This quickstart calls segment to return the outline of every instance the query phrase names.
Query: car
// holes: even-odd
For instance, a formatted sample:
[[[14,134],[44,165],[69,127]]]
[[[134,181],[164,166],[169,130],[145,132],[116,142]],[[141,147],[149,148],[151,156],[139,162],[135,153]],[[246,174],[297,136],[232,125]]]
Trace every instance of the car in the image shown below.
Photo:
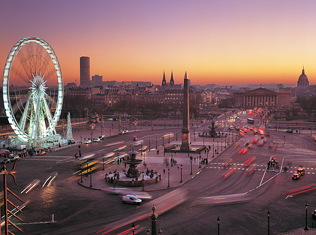
[[[301,175],[298,173],[294,173],[292,176],[293,181],[294,180],[296,180],[300,179]]]
[[[11,159],[3,159],[0,163],[3,164],[5,164],[11,162]]]
[[[73,140],[68,140],[68,145],[71,144],[75,144],[75,140],[71,139]]]
[[[88,139],[83,143],[88,144],[92,142],[90,141],[92,140]]]
[[[133,195],[124,195],[126,196],[122,196],[122,202],[124,203],[135,204],[139,204],[143,201],[142,200]]]
[[[285,132],[288,133],[293,133],[293,130],[291,129],[289,129]]]
[[[298,172],[301,176],[305,175],[305,169],[303,167],[299,167],[297,171],[297,174]]]
[[[128,130],[124,130],[119,132],[120,135],[127,134],[128,132]]]
[[[41,156],[46,154],[46,152],[45,151],[41,151],[36,154],[39,156]]]
[[[114,148],[114,152],[118,152],[126,148],[128,146],[126,145],[120,145],[122,146],[118,146],[115,150]]]
[[[101,140],[105,139],[105,135],[100,135],[102,136],[99,136],[100,141]]]
[[[95,142],[100,142],[100,139],[99,138],[95,138],[94,141]]]
[[[312,215],[315,219],[316,215],[316,211],[315,209],[312,213]]]
[[[251,145],[250,143],[247,147],[248,149],[252,149],[253,147],[252,143]]]

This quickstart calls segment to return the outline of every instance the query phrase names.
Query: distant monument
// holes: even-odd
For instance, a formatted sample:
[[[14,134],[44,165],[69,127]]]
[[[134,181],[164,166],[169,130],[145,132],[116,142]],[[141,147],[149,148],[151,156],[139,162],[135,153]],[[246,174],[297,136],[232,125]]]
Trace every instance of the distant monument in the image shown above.
[[[181,152],[186,152],[191,150],[190,138],[189,121],[189,81],[187,76],[187,72],[185,72],[184,81],[184,88],[183,93],[184,101],[183,118],[182,137],[182,143],[180,149]]]

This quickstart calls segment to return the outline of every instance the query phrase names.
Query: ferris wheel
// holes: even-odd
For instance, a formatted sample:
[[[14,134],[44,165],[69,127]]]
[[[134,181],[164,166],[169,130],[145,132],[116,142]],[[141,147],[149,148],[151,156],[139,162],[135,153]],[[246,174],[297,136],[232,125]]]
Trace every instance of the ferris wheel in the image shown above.
[[[57,57],[52,47],[43,39],[36,37],[28,37],[20,40],[13,46],[6,60],[3,77],[3,98],[5,111],[11,126],[17,136],[22,142],[27,143],[31,146],[41,146],[42,142],[61,138],[56,132],[55,128],[58,122],[61,113],[63,101],[63,80],[60,65]]]

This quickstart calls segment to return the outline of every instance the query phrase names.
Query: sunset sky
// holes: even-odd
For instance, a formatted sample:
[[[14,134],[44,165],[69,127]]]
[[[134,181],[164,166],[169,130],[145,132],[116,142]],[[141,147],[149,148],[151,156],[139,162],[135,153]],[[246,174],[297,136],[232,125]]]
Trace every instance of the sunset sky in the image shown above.
[[[2,77],[6,59],[13,45],[22,38],[32,36],[42,37],[54,48],[60,62],[65,84],[77,81],[78,86],[80,80],[79,57],[90,56],[90,75],[102,75],[104,81],[150,81],[155,84],[161,84],[163,70],[168,83],[173,69],[175,83],[183,83],[184,72],[187,71],[192,84],[244,85],[251,83],[272,83],[295,84],[304,66],[306,74],[311,84],[316,84],[316,0],[310,0],[191,0],[41,0],[1,0],[0,5],[0,72]]]

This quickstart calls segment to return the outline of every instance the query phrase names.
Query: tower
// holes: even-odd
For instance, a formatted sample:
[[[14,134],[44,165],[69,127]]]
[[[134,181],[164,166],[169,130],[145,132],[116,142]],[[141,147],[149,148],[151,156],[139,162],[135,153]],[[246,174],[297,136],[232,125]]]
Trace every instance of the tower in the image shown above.
[[[170,86],[173,86],[174,85],[173,72],[172,70],[171,72],[171,77],[170,82]]]
[[[90,58],[88,57],[83,56],[81,57],[80,58],[80,86],[83,87],[89,87],[90,83]]]
[[[164,70],[163,75],[162,86],[165,86],[166,85],[165,72]]]
[[[184,81],[183,100],[184,104],[183,117],[182,138],[182,143],[180,149],[180,151],[184,152],[188,152],[191,148],[190,141],[189,119],[189,81],[187,76],[187,72],[185,72]]]

